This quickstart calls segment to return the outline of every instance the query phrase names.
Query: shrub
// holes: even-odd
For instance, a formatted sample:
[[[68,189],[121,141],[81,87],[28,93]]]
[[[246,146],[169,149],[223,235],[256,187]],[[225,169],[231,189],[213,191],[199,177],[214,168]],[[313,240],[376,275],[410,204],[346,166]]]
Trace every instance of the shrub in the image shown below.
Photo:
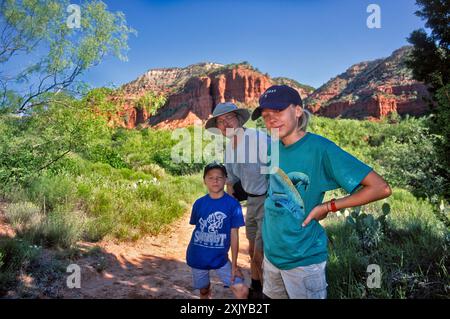
[[[149,165],[144,165],[140,167],[138,167],[138,170],[155,177],[158,179],[162,179],[166,177],[166,173],[164,169],[158,165],[156,164],[147,164]]]
[[[28,198],[32,201],[41,205],[47,211],[51,211],[57,207],[62,206],[71,209],[76,199],[75,189],[75,185],[71,177],[67,174],[53,175],[44,173],[42,176],[32,179],[28,187]]]
[[[47,218],[37,226],[32,228],[26,233],[23,236],[30,242],[41,246],[67,248],[73,247],[82,237],[84,230],[85,218],[82,214],[75,212],[65,212],[55,211],[48,214]]]
[[[38,227],[42,221],[44,217],[39,207],[33,203],[29,202],[21,202],[8,205],[6,212],[6,216],[9,222],[13,227],[19,234],[23,233],[32,228]]]
[[[88,154],[86,158],[95,163],[97,162],[107,164],[115,168],[125,168],[129,167],[129,166],[118,152],[110,147],[101,145],[97,145],[91,149]]]
[[[75,212],[67,212],[53,211],[45,215],[41,213],[41,209],[35,204],[28,202],[9,204],[6,212],[6,216],[17,232],[18,236],[33,244],[41,246],[68,248],[72,247],[77,241],[81,239],[84,231],[85,218],[83,214]]]
[[[18,281],[17,278],[21,270],[26,270],[32,261],[36,259],[39,254],[39,248],[30,245],[28,242],[18,239],[2,238],[4,239],[0,239],[0,253],[1,257],[0,270],[0,296],[3,289],[7,290],[14,287]]]

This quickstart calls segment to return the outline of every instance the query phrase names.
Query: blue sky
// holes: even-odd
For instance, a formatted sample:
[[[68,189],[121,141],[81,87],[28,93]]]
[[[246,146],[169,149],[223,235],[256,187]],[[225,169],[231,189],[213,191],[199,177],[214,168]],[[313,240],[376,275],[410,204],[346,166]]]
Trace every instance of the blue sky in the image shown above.
[[[353,64],[363,61],[389,56],[395,49],[407,44],[406,38],[415,29],[424,27],[424,22],[413,13],[418,9],[414,0],[332,0],[296,1],[210,0],[196,1],[104,0],[111,11],[123,11],[130,26],[137,30],[138,35],[131,37],[129,42],[128,63],[109,57],[100,65],[92,69],[83,78],[93,86],[121,85],[134,79],[149,69],[164,67],[182,67],[199,62],[207,61],[225,64],[246,61],[273,77],[286,76],[303,83],[318,87]],[[372,3],[378,4],[381,9],[381,29],[369,29],[366,24],[367,17],[371,14],[366,12],[367,6]]]

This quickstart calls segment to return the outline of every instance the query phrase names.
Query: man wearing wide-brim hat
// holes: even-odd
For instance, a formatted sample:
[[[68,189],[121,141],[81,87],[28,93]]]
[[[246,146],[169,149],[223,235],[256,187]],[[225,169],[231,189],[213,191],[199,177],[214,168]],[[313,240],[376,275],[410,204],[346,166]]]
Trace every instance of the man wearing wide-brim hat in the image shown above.
[[[217,104],[211,118],[205,123],[205,128],[229,138],[225,153],[225,165],[228,173],[227,186],[227,192],[240,200],[247,198],[246,227],[246,236],[249,241],[249,252],[251,259],[251,274],[252,282],[250,296],[255,298],[262,297],[262,273],[263,249],[261,230],[264,213],[264,203],[268,186],[266,177],[262,172],[261,167],[267,165],[267,147],[270,142],[269,137],[262,131],[244,127],[250,116],[249,110],[243,108],[239,108],[231,102]]]

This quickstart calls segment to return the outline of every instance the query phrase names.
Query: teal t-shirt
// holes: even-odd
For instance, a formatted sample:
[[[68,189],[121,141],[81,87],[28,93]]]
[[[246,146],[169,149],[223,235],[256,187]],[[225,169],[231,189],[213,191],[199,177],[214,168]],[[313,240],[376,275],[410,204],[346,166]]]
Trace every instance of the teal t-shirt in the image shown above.
[[[347,192],[352,193],[372,170],[371,168],[348,153],[326,138],[308,132],[305,136],[293,144],[286,146],[279,142],[279,167],[293,183],[301,198],[299,198],[297,193],[292,196],[281,193],[285,188],[280,178],[274,180],[275,176],[269,175],[269,191],[265,203],[265,214],[262,229],[265,256],[269,261],[280,269],[286,270],[301,266],[306,266],[326,261],[328,256],[327,249],[327,237],[325,231],[317,220],[312,220],[306,227],[302,227],[302,223],[313,208],[323,202],[324,192],[343,187]],[[284,202],[281,206],[277,198],[281,198]]]

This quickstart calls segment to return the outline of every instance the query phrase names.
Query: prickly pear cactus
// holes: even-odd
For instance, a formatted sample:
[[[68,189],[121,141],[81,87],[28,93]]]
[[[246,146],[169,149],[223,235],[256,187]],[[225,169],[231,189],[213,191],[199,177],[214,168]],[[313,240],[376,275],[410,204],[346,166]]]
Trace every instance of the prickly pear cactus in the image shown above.
[[[386,222],[386,218],[390,211],[390,206],[388,203],[384,203],[381,209],[382,213],[377,219],[371,214],[367,214],[361,211],[361,207],[356,207],[346,219],[347,224],[354,228],[360,239],[362,245],[365,250],[369,250],[375,248],[382,240],[385,234],[387,226]]]

